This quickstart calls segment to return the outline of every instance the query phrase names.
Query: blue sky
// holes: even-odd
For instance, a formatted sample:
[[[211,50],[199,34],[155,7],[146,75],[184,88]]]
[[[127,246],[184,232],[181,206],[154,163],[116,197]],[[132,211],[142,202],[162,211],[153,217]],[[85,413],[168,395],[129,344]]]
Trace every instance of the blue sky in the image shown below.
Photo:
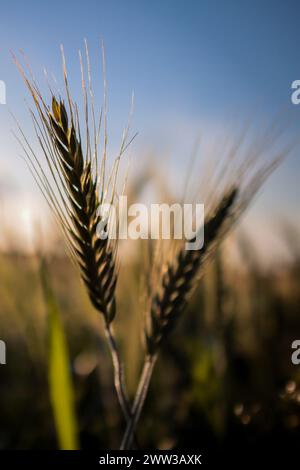
[[[290,101],[290,86],[293,80],[300,79],[300,59],[298,54],[300,5],[297,1],[262,1],[140,0],[32,1],[33,0],[1,2],[0,21],[0,79],[5,81],[7,86],[7,106],[0,106],[0,136],[2,143],[0,154],[0,181],[7,185],[9,180],[23,191],[32,191],[32,182],[22,162],[17,157],[18,149],[8,130],[14,126],[8,115],[9,108],[28,129],[24,103],[25,89],[11,60],[10,51],[24,50],[37,77],[44,66],[58,77],[61,71],[59,46],[63,42],[69,65],[69,75],[78,77],[77,50],[82,47],[84,36],[88,39],[93,60],[99,53],[100,38],[104,40],[107,59],[107,75],[109,87],[110,121],[112,140],[117,139],[128,115],[131,93],[135,92],[135,106],[133,130],[139,132],[132,151],[137,154],[147,148],[173,153],[179,168],[190,153],[198,133],[207,131],[211,137],[226,125],[231,118],[241,124],[254,111],[267,122],[283,110],[291,115],[295,131],[300,123],[300,106],[293,106]],[[275,218],[297,209],[300,196],[299,184],[300,168],[298,151],[295,151],[271,179],[256,210],[262,212],[267,209]]]

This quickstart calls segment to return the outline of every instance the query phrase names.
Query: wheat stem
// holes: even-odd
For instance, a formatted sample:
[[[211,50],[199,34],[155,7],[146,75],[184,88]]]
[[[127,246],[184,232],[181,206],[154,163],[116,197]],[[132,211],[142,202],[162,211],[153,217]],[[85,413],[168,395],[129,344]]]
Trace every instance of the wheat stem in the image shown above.
[[[124,375],[124,368],[117,345],[114,335],[113,329],[110,323],[105,323],[104,329],[110,351],[111,356],[113,365],[114,373],[114,384],[120,406],[122,410],[126,422],[128,422],[131,414],[130,409],[130,405],[126,390]]]
[[[121,450],[126,450],[130,449],[132,444],[137,425],[139,421],[145,402],[153,372],[156,362],[158,355],[154,354],[155,355],[148,355],[146,356],[141,376],[136,395],[132,408],[131,413],[131,418],[127,425],[120,449]]]
[[[21,65],[16,63],[32,96],[37,112],[37,116],[31,112],[37,137],[46,162],[45,170],[21,130],[25,143],[25,152],[31,169],[44,196],[52,209],[65,236],[72,259],[76,262],[92,304],[103,317],[106,336],[112,359],[114,374],[114,383],[119,403],[126,422],[130,419],[130,404],[126,391],[123,366],[111,324],[116,314],[116,299],[115,294],[117,279],[116,256],[117,242],[99,238],[97,232],[97,227],[102,218],[98,213],[98,206],[102,203],[105,190],[105,182],[103,178],[99,189],[98,169],[92,165],[89,125],[88,97],[86,89],[82,59],[81,64],[82,83],[84,102],[86,152],[83,149],[77,105],[72,102],[68,85],[65,61],[63,55],[64,76],[69,106],[68,112],[63,100],[52,95],[52,106],[47,106],[35,84],[28,79]],[[97,138],[94,134],[94,158],[97,158]],[[127,144],[124,139],[119,157]],[[93,114],[93,127],[95,135],[95,118]],[[114,186],[111,198],[114,196]],[[94,112],[92,100],[92,113]],[[89,75],[89,87],[91,86]]]
[[[126,422],[126,424],[129,424],[131,416],[131,407],[126,387],[125,380],[124,367],[117,344],[112,326],[110,323],[105,323],[104,328],[106,337],[112,360],[114,375],[114,385],[116,392],[119,404]],[[131,444],[133,441],[135,448],[138,448],[138,444],[134,429],[131,438]]]

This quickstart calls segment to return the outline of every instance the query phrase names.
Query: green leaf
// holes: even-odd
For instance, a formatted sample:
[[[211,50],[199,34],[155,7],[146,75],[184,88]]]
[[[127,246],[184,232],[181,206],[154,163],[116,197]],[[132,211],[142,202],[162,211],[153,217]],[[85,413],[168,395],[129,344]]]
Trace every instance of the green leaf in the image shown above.
[[[59,309],[50,285],[46,264],[44,260],[41,261],[40,272],[44,296],[48,317],[48,339],[49,343],[48,358],[48,374],[50,398],[53,412],[57,435],[59,446],[61,450],[75,450],[79,449],[77,425],[72,379],[70,369],[70,363],[67,344],[61,320]]]

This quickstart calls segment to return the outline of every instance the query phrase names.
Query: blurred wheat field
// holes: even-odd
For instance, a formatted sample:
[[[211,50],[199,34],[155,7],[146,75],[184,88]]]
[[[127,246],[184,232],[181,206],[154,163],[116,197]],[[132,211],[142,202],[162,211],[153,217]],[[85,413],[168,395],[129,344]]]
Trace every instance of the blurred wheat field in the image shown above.
[[[35,133],[35,143],[31,144],[17,120],[19,142],[29,169],[62,234],[62,239],[50,225],[43,235],[32,222],[32,249],[26,251],[22,242],[10,237],[1,254],[0,283],[0,314],[1,336],[7,345],[7,365],[1,371],[0,404],[0,449],[65,449],[198,448],[200,435],[203,447],[220,449],[241,444],[254,447],[272,438],[288,440],[300,438],[300,374],[291,361],[291,343],[300,332],[298,283],[300,251],[297,229],[287,226],[281,229],[291,253],[290,261],[280,262],[278,258],[267,270],[258,259],[255,247],[261,243],[261,228],[255,224],[255,241],[232,230],[270,175],[290,152],[292,144],[281,119],[270,123],[265,129],[247,126],[201,147],[204,158],[195,166],[196,148],[181,190],[176,186],[172,165],[166,171],[162,159],[155,165],[155,160],[128,184],[126,169],[120,183],[120,163],[132,140],[130,128],[131,112],[117,153],[112,161],[108,157],[107,106],[104,47],[102,53],[104,90],[103,107],[99,111],[94,99],[89,51],[86,40],[83,55],[79,50],[79,60],[82,94],[79,100],[72,94],[64,51],[62,46],[63,92],[41,91],[26,61],[24,66],[12,56],[31,97],[33,109],[29,109]],[[197,232],[203,228],[204,238],[202,249],[188,250],[185,244],[197,241],[197,234],[185,234],[181,240],[125,240],[99,236],[98,225],[105,233],[110,223],[103,210],[106,203],[118,207],[120,194],[128,193],[130,203],[144,200],[144,189],[152,191],[148,198],[152,202],[158,199],[170,205],[174,202],[203,202],[206,213]],[[169,214],[169,228],[176,225]]]
[[[251,258],[251,243],[244,240],[241,249],[243,263],[233,267],[226,256],[226,244],[207,269],[206,275],[181,323],[165,347],[154,378],[153,389],[146,404],[144,423],[139,430],[139,438],[144,447],[169,448],[197,444],[197,433],[205,433],[207,442],[217,444],[239,438],[253,442],[266,439],[276,432],[282,438],[299,438],[300,426],[300,380],[298,368],[291,363],[291,342],[300,336],[299,305],[299,263],[296,255],[294,264],[276,266],[266,273]],[[56,448],[58,444],[49,394],[47,374],[46,308],[43,298],[36,256],[14,252],[1,254],[0,273],[1,305],[0,314],[1,336],[7,343],[7,364],[1,371],[0,404],[0,448]],[[69,349],[81,448],[117,448],[119,441],[120,418],[114,393],[106,346],[102,336],[98,316],[91,307],[74,267],[63,255],[53,255],[48,260],[51,281],[60,310]],[[127,377],[130,394],[133,395],[142,359],[143,343],[139,334],[141,318],[134,294],[138,288],[143,267],[142,256],[134,256],[132,263],[128,260],[122,270],[118,289],[119,315],[117,335],[128,366]]]

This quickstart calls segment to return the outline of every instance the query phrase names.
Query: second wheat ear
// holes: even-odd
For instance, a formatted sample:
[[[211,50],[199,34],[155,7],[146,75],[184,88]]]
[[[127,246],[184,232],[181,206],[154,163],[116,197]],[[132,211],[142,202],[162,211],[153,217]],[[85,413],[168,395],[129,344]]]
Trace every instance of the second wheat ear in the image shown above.
[[[166,266],[158,259],[158,268],[154,277],[154,281],[148,290],[150,294],[147,311],[147,325],[145,333],[146,341],[146,354],[140,380],[131,411],[131,417],[122,440],[121,450],[131,449],[132,440],[144,406],[154,368],[159,354],[160,347],[166,339],[185,307],[190,294],[198,279],[203,275],[205,266],[209,257],[215,253],[215,249],[249,205],[255,195],[268,177],[290,150],[290,145],[286,148],[273,148],[270,156],[270,145],[267,132],[267,137],[261,141],[256,140],[252,152],[250,147],[240,162],[235,163],[235,157],[238,157],[238,145],[231,156],[230,166],[226,159],[224,163],[226,171],[221,171],[224,181],[220,176],[218,182],[220,189],[213,198],[213,209],[208,211],[204,223],[204,246],[199,250],[187,250],[180,248],[176,256],[171,249],[170,258]],[[260,157],[265,157],[268,153],[271,161],[260,161]],[[276,129],[270,142],[277,142]]]
[[[238,195],[238,191],[235,187],[220,202],[213,215],[209,216],[204,225],[204,246],[199,250],[191,250],[181,249],[173,262],[168,263],[167,269],[158,285],[158,289],[152,297],[149,315],[149,331],[145,331],[147,349],[150,355],[154,355],[161,344],[173,327],[178,317],[185,307],[189,295],[197,279],[197,274],[211,247],[217,240],[219,234],[225,223],[230,216],[230,212]],[[196,240],[189,240],[192,242]]]

